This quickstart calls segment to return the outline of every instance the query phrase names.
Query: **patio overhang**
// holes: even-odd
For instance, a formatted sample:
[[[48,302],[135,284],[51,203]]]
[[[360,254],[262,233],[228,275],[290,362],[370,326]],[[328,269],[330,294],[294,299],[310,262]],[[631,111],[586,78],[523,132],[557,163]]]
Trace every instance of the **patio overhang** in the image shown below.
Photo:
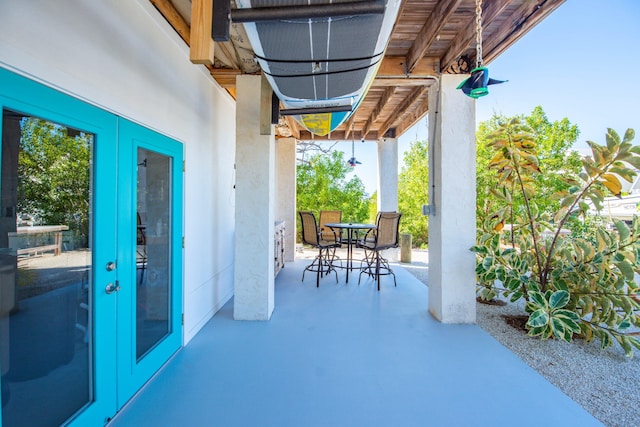
[[[427,115],[429,107],[429,88],[434,85],[441,74],[468,74],[475,65],[476,0],[403,0],[391,37],[375,79],[366,96],[350,119],[328,135],[319,137],[299,127],[291,117],[282,117],[275,136],[292,136],[299,140],[347,140],[356,139],[377,140],[383,137],[398,137]],[[168,21],[188,45],[204,45],[208,55],[210,44],[213,52],[211,61],[203,60],[214,79],[234,97],[236,92],[236,76],[242,74],[258,74],[260,70],[241,24],[232,24],[229,29],[229,41],[213,42],[210,31],[203,31],[199,26],[210,18],[212,0],[149,0]],[[482,5],[483,64],[488,64],[561,5],[566,0],[485,0]],[[250,12],[239,12],[231,1],[231,15]],[[376,6],[377,2],[359,2],[365,4]]]

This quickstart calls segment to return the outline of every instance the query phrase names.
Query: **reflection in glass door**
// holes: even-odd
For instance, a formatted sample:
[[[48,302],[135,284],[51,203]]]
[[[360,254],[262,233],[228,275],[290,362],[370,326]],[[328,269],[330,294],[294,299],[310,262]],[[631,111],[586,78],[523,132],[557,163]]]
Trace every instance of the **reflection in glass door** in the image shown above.
[[[171,242],[172,235],[171,224],[171,196],[172,166],[170,157],[142,148],[137,148],[137,222],[136,251],[136,359],[140,360],[145,354],[171,332],[171,322]]]
[[[2,410],[2,427],[60,425],[93,401],[92,284],[92,158],[94,138],[92,134],[10,110],[4,108],[2,127],[0,229],[0,351]]]

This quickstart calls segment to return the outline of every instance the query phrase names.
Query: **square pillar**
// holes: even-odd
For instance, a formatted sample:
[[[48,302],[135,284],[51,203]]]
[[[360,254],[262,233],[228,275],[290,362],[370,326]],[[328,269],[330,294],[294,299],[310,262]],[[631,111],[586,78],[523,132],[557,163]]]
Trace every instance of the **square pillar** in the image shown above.
[[[429,312],[442,323],[476,323],[475,282],[475,254],[469,250],[475,243],[476,229],[475,134],[475,101],[455,88],[467,75],[444,75],[440,77],[439,92],[436,87],[431,88],[429,115],[429,135],[436,135],[429,139],[430,201],[431,211],[429,217]]]
[[[397,138],[385,138],[377,140],[378,156],[378,196],[377,201],[378,211],[398,211],[398,147]],[[392,262],[399,262],[399,248],[386,249],[383,253],[385,258]]]
[[[285,262],[293,262],[295,258],[296,201],[296,138],[277,138],[276,146],[276,220],[285,220]]]
[[[377,201],[378,207],[378,211],[397,211],[398,207],[398,144],[396,138],[382,138],[377,141],[378,155],[378,197]]]
[[[241,75],[236,78],[236,177],[235,222],[234,303],[234,320],[269,320],[274,308],[274,240],[275,162],[275,139],[272,125],[269,134],[260,134],[265,124],[265,117],[261,115],[261,98],[268,92],[263,85],[269,85],[261,76]]]

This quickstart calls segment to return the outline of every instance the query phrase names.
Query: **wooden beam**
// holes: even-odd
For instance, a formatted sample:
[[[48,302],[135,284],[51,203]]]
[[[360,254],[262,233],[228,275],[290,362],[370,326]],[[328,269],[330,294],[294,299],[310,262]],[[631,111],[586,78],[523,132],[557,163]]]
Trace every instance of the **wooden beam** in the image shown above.
[[[385,56],[382,61],[377,71],[376,77],[395,78],[419,77],[430,76],[436,76],[439,72],[439,58],[435,57],[424,57],[419,60],[414,67],[413,71],[410,73],[407,72],[407,58],[403,56]]]
[[[412,73],[416,65],[425,54],[444,26],[447,21],[454,12],[462,0],[440,0],[430,15],[422,28],[418,34],[407,55],[407,72]]]
[[[211,37],[213,6],[213,0],[192,0],[191,19],[191,34],[190,57],[191,62],[195,64],[205,64],[212,65],[214,62],[214,43]]]
[[[346,130],[335,130],[329,135],[321,136],[315,135],[310,132],[306,130],[301,130],[299,140],[304,141],[312,140],[316,141],[331,140],[342,140],[361,139],[365,139],[378,140],[378,132],[371,132],[366,135],[359,131],[354,131],[350,136],[350,138],[346,138]]]
[[[345,135],[345,139],[348,139],[350,135],[353,130],[353,124],[355,120],[356,115],[354,112],[345,123],[344,126],[346,134]]]
[[[476,18],[475,13],[470,19],[462,28],[441,59],[440,65],[442,70],[445,70],[453,64],[471,46],[475,46],[476,28]],[[490,24],[496,17],[500,15],[511,2],[511,0],[493,0],[492,2],[483,2],[483,11],[482,16],[483,26]]]
[[[387,87],[376,104],[364,125],[361,132],[365,135],[368,133],[382,110],[386,105],[390,98],[395,94],[396,88],[392,86],[393,87]]]
[[[514,13],[510,15],[508,20],[496,31],[494,31],[488,41],[483,45],[483,57],[485,65],[494,59],[523,36],[562,4],[566,0],[538,0],[524,2],[520,8]]]
[[[419,86],[430,86],[436,82],[438,78],[435,77],[431,78],[406,78],[402,79],[396,78],[378,78],[374,79],[372,86],[379,87],[394,86],[398,87]]]
[[[396,132],[398,136],[403,134],[425,116],[428,112],[428,96],[420,105],[405,118],[396,126]]]
[[[378,134],[384,135],[389,128],[391,128],[395,121],[405,113],[407,109],[421,97],[429,88],[426,86],[422,86],[414,88],[412,91],[397,108],[395,108],[393,113],[389,116],[386,122],[382,126],[378,128]]]
[[[208,66],[209,71],[216,81],[225,89],[234,88],[236,83],[236,76],[242,74],[242,71],[237,69],[219,68],[215,68],[211,66]]]
[[[190,28],[188,24],[169,0],[150,0],[150,1],[169,23],[185,42],[188,46],[190,43]]]

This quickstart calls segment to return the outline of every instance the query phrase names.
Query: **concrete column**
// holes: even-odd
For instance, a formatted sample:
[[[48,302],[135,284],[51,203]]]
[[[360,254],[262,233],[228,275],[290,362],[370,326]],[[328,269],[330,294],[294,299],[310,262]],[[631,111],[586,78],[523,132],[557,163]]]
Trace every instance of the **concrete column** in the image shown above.
[[[382,138],[377,141],[378,151],[378,195],[377,202],[379,211],[397,211],[398,207],[398,146],[396,138]]]
[[[296,206],[296,142],[295,138],[281,138],[276,141],[276,220],[284,220],[286,228],[285,231],[285,262],[293,262],[295,258]]]
[[[475,243],[476,228],[475,213],[475,149],[475,101],[455,88],[467,76],[442,74],[440,78],[439,93],[437,87],[432,87],[429,98],[431,103],[429,110],[429,149],[430,191],[429,198],[431,209],[429,218],[429,312],[443,323],[476,323],[475,282],[475,255],[469,250]]]
[[[378,196],[377,201],[378,211],[398,211],[398,146],[396,138],[382,138],[377,141],[378,149]],[[392,262],[397,262],[400,258],[400,248],[392,248],[384,251],[383,256]]]
[[[261,135],[261,96],[264,95],[266,82],[261,76],[243,75],[236,78],[236,175],[235,228],[234,301],[234,319],[239,320],[269,320],[274,308],[274,259],[275,143],[272,124],[270,134]]]

